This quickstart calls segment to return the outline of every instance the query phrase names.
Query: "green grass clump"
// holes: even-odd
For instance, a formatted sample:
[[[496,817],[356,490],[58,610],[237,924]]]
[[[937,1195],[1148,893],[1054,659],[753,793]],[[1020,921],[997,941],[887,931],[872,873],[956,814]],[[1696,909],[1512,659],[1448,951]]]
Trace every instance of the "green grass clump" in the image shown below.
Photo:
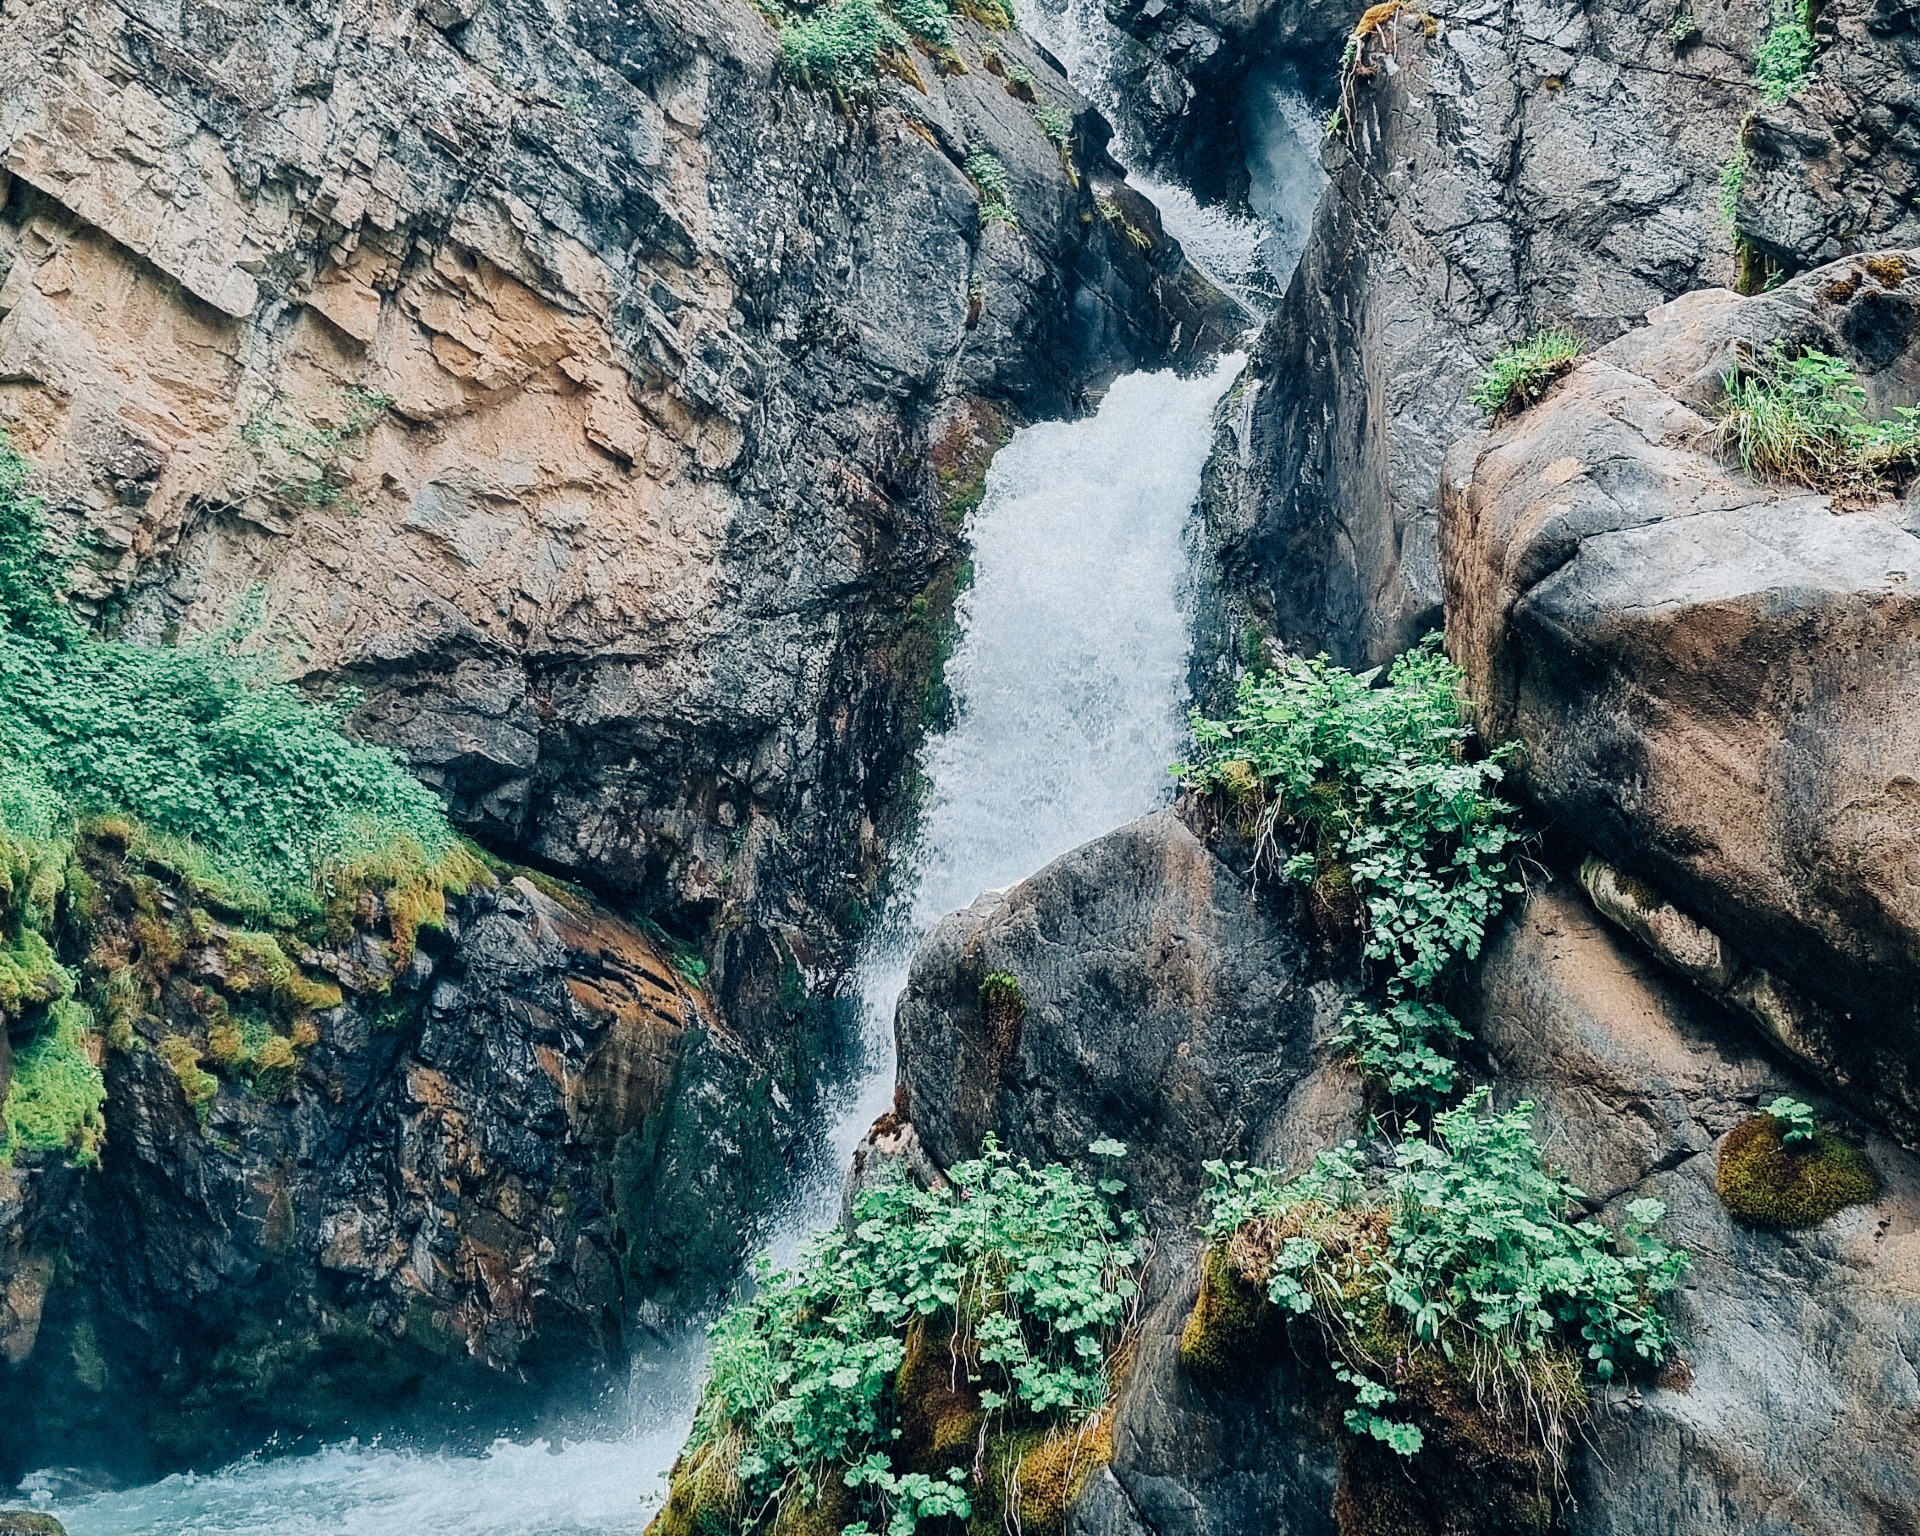
[[[1860,1149],[1837,1135],[1802,1122],[1801,1116],[1768,1112],[1748,1119],[1728,1134],[1718,1156],[1717,1187],[1722,1202],[1733,1217],[1753,1225],[1787,1229],[1814,1227],[1850,1205],[1872,1203],[1879,1195],[1879,1181]]]
[[[1018,221],[1009,203],[1009,178],[1004,164],[994,155],[982,152],[971,155],[965,162],[965,173],[974,183],[980,195],[979,216],[983,225],[995,222],[1017,229]]]
[[[1223,722],[1193,715],[1194,761],[1175,770],[1194,788],[1223,794],[1254,841],[1256,869],[1278,866],[1284,879],[1304,887],[1316,917],[1338,935],[1357,931],[1363,957],[1387,997],[1385,1013],[1367,1007],[1350,1014],[1342,1041],[1366,1071],[1394,1091],[1425,1099],[1452,1091],[1453,1065],[1444,1048],[1465,1034],[1429,994],[1454,961],[1478,956],[1488,925],[1520,885],[1513,855],[1522,837],[1512,807],[1496,794],[1511,748],[1472,759],[1459,673],[1431,637],[1397,659],[1382,682],[1381,668],[1355,674],[1326,661],[1289,658],[1277,673],[1250,673],[1239,685],[1234,714]]]
[[[10,783],[0,802],[0,827],[30,843],[66,838],[81,817],[118,816],[135,823],[154,853],[224,891],[231,904],[293,918],[318,914],[331,876],[405,848],[410,863],[431,867],[455,857],[458,844],[436,796],[410,776],[390,750],[354,741],[342,729],[356,696],[318,704],[274,677],[272,657],[248,646],[258,621],[257,599],[227,628],[180,646],[152,647],[97,638],[83,627],[62,599],[63,567],[48,551],[40,504],[25,491],[26,464],[0,441],[0,681],[0,770]]]
[[[1755,58],[1755,80],[1766,102],[1773,103],[1785,100],[1803,85],[1810,71],[1815,51],[1815,42],[1812,34],[1810,5],[1802,1],[1783,15],[1778,16],[1758,47]]]
[[[1243,1164],[1211,1163],[1207,1238],[1222,1247],[1239,1280],[1255,1284],[1289,1318],[1311,1320],[1327,1350],[1335,1378],[1351,1395],[1343,1420],[1349,1432],[1411,1457],[1424,1447],[1420,1394],[1406,1392],[1424,1376],[1463,1383],[1496,1420],[1519,1421],[1556,1470],[1584,1396],[1583,1375],[1605,1382],[1629,1367],[1657,1368],[1673,1350],[1672,1330],[1655,1305],[1685,1273],[1688,1257],[1653,1234],[1666,1209],[1657,1199],[1633,1200],[1622,1232],[1578,1215],[1583,1193],[1547,1167],[1531,1127],[1531,1104],[1493,1114],[1484,1087],[1432,1122],[1431,1134],[1401,1140],[1384,1179],[1368,1175],[1355,1142],[1319,1156],[1310,1172],[1294,1179]]]
[[[0,1162],[11,1163],[19,1152],[66,1153],[77,1166],[96,1163],[105,1131],[102,1109],[106,1094],[103,1076],[87,1049],[93,1018],[85,1007],[67,997],[50,1004],[46,1020],[34,1036],[13,1054],[11,1077],[0,1118],[6,1138],[0,1148]]]
[[[1879,491],[1889,473],[1911,471],[1920,461],[1920,408],[1900,407],[1888,421],[1867,421],[1862,411],[1866,396],[1846,361],[1811,347],[1791,359],[1777,341],[1761,356],[1725,379],[1726,399],[1719,420],[1720,439],[1748,473],[1761,480],[1795,483],[1840,494],[1869,494]]]
[[[949,1186],[926,1191],[904,1181],[887,1181],[860,1194],[849,1227],[819,1234],[790,1268],[774,1273],[761,1264],[755,1294],[731,1307],[712,1328],[710,1376],[656,1536],[824,1530],[909,1536],[921,1520],[971,1517],[988,1489],[974,1467],[977,1444],[1006,1445],[1011,1435],[1039,1442],[1093,1430],[1111,1391],[1110,1365],[1137,1294],[1138,1223],[1113,1205],[1117,1180],[1088,1181],[1062,1166],[1034,1168],[988,1143],[980,1158],[953,1167]],[[1035,1475],[1064,1478],[1057,1451]],[[1096,1143],[1096,1154],[1119,1156],[1117,1143]]]
[[[791,21],[781,29],[780,37],[785,68],[804,83],[852,98],[868,96],[875,89],[876,73],[884,55],[905,52],[910,46],[908,35],[899,22],[875,0],[833,0],[804,19]]]
[[[1469,398],[1492,418],[1519,410],[1541,398],[1548,386],[1569,371],[1582,353],[1582,343],[1578,337],[1564,328],[1549,328],[1497,353],[1484,368]]]
[[[1035,119],[1044,136],[1058,148],[1063,149],[1067,148],[1071,140],[1073,128],[1073,118],[1064,108],[1051,104],[1040,107],[1035,113]]]

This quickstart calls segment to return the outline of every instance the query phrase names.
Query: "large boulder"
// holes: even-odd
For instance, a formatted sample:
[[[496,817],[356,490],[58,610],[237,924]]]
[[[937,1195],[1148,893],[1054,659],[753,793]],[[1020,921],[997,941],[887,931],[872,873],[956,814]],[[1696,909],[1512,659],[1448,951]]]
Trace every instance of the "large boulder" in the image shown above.
[[[1027,879],[941,922],[918,950],[897,1014],[899,1106],[939,1164],[974,1155],[988,1132],[1030,1159],[1086,1164],[1089,1142],[1111,1136],[1132,1148],[1124,1170],[1159,1227],[1181,1241],[1189,1232],[1207,1158],[1292,1158],[1304,1143],[1273,1141],[1276,1126],[1302,1115],[1316,1134],[1350,1122],[1355,1101],[1313,1077],[1317,1043],[1332,1031],[1344,993],[1316,972],[1310,948],[1264,895],[1214,853],[1171,808],[1074,850]],[[1017,1007],[995,1000],[988,976],[1010,976],[1018,987]]]
[[[1775,341],[1818,347],[1853,360],[1876,413],[1920,397],[1920,281],[1920,251],[1825,267],[1760,298],[1713,290],[1677,301],[1579,367],[1538,406],[1461,445],[1449,462],[1443,531],[1450,639],[1488,739],[1523,743],[1519,785],[1581,843],[1654,892],[1640,906],[1669,901],[1728,945],[1721,988],[1744,995],[1782,1041],[1855,1089],[1912,1136],[1920,1125],[1920,713],[1912,705],[1920,684],[1920,542],[1908,503],[1837,506],[1822,493],[1754,482],[1715,450],[1713,420],[1725,376],[1739,359]],[[1758,966],[1787,989],[1738,981]]]

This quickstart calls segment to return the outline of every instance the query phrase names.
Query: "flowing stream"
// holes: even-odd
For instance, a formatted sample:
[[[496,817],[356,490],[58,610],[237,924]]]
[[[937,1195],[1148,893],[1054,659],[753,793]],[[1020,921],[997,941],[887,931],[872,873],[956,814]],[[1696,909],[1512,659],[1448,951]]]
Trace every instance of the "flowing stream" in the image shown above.
[[[958,604],[959,639],[947,671],[956,706],[951,727],[928,742],[921,761],[927,790],[915,836],[896,853],[894,893],[856,974],[863,1033],[860,1068],[831,1111],[821,1155],[773,1229],[771,1248],[781,1258],[833,1214],[849,1153],[891,1097],[893,1074],[892,1014],[915,942],[941,917],[1033,872],[1058,855],[1166,802],[1172,790],[1165,768],[1180,755],[1191,626],[1192,514],[1215,404],[1242,365],[1234,355],[1197,377],[1141,372],[1117,380],[1093,417],[1023,428],[995,458],[970,529],[975,579]],[[300,1454],[252,1456],[210,1476],[178,1475],[142,1488],[90,1494],[52,1470],[26,1479],[20,1493],[60,1516],[77,1536],[633,1536],[664,1493],[664,1475],[685,1436],[700,1375],[697,1338],[639,1361],[628,1393],[582,1438],[496,1443],[481,1455],[354,1441]],[[1211,277],[1255,303],[1274,291],[1254,274],[1292,268],[1319,180],[1317,153],[1306,155],[1305,105],[1274,91],[1250,158],[1257,219],[1202,209],[1184,191],[1145,181],[1169,227]],[[1079,88],[1109,106],[1113,37],[1096,0],[1022,1],[1022,21],[1066,63]]]

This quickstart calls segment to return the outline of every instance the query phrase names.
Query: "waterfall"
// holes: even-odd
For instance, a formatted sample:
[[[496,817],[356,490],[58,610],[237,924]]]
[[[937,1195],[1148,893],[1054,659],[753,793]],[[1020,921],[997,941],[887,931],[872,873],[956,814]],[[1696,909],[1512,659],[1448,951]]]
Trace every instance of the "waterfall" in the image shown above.
[[[830,1112],[823,1154],[772,1232],[777,1257],[832,1215],[849,1153],[892,1095],[892,1015],[914,944],[943,915],[1029,874],[1068,849],[1158,807],[1172,792],[1165,767],[1180,755],[1190,632],[1191,520],[1215,404],[1241,366],[1233,356],[1198,378],[1147,372],[1119,378],[1092,417],[1025,427],[997,454],[969,530],[975,574],[957,609],[959,637],[947,674],[956,705],[952,726],[926,743],[921,763],[926,789],[917,831],[896,854],[892,899],[855,974],[864,1037],[860,1068]],[[585,1438],[498,1442],[480,1456],[355,1441],[300,1455],[250,1457],[209,1476],[178,1475],[141,1488],[87,1495],[54,1471],[27,1479],[21,1493],[58,1514],[78,1536],[633,1536],[664,1491],[664,1475],[685,1437],[697,1388],[701,1340],[690,1339],[641,1358],[626,1402]],[[1197,266],[1253,306],[1269,302],[1296,259],[1320,180],[1315,126],[1299,94],[1267,81],[1251,115],[1252,214],[1202,208],[1185,190],[1137,177]],[[1066,64],[1079,89],[1110,110],[1115,39],[1097,0],[1020,1],[1022,22]]]

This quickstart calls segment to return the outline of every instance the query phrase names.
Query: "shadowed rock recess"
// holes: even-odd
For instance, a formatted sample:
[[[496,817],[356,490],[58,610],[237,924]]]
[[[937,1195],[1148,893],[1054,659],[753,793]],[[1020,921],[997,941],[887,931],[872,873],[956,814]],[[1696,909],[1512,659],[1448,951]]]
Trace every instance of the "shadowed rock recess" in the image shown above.
[[[105,1144],[96,1170],[25,1152],[0,1177],[0,1481],[49,1461],[137,1472],[220,1459],[272,1432],[343,1434],[439,1401],[532,1403],[590,1393],[646,1324],[669,1329],[710,1304],[753,1238],[840,1033],[833,1002],[907,800],[906,765],[930,719],[962,567],[959,528],[996,446],[1021,421],[1084,411],[1118,371],[1209,359],[1235,311],[1198,277],[1105,152],[1108,128],[1019,32],[955,15],[949,49],[905,55],[857,101],[795,83],[773,25],[744,1],[536,5],[507,0],[185,6],[29,0],[0,24],[0,423],[25,459],[81,614],[120,638],[166,644],[242,620],[303,687],[355,699],[350,730],[395,748],[481,844],[596,892],[552,897],[517,875],[466,896],[391,978],[325,946],[293,958],[340,981],[278,1099],[141,1046],[106,1053]],[[207,1049],[205,926],[193,893],[136,868],[126,878],[191,931],[135,1033]]]

